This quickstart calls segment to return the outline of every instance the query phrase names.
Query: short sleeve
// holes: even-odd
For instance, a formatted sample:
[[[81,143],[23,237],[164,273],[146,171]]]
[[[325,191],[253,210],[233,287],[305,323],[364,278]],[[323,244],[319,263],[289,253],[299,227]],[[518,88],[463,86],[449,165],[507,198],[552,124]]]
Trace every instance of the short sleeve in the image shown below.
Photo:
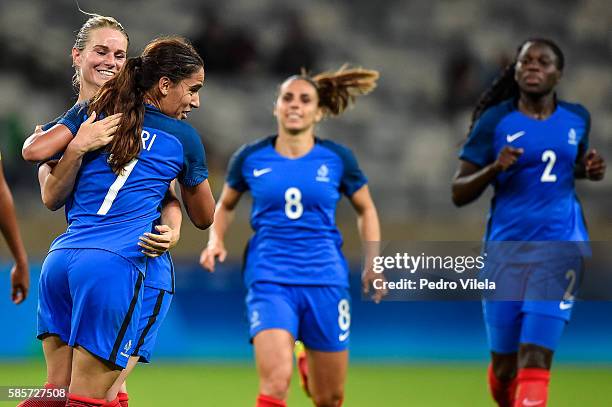
[[[343,157],[344,169],[340,186],[340,191],[348,197],[350,197],[358,190],[368,182],[367,178],[360,168],[356,158],[350,149],[344,149]]]
[[[204,147],[198,134],[193,128],[189,127],[189,134],[183,138],[183,150],[184,157],[183,164],[183,168],[179,174],[178,177],[179,182],[185,186],[192,187],[196,186],[208,179],[208,171]]]
[[[244,145],[236,151],[230,159],[228,167],[226,179],[226,183],[232,188],[240,192],[243,192],[249,189],[249,187],[243,175],[242,170],[245,158],[247,157],[247,145]]]
[[[470,133],[467,140],[460,151],[459,158],[472,163],[480,167],[484,167],[489,164],[495,161],[494,144],[493,146],[495,130],[499,119],[493,110],[488,110],[479,119]]]
[[[66,112],[63,116],[57,123],[66,126],[71,132],[75,137],[81,124],[86,120],[87,116],[87,110],[88,106],[87,102],[82,102],[74,105],[71,109]]]
[[[350,198],[353,194],[368,182],[367,178],[360,168],[356,158],[351,150],[346,147],[334,142],[327,140],[321,140],[321,144],[325,147],[335,152],[340,158],[343,164],[343,171],[340,182],[340,191],[348,197]]]

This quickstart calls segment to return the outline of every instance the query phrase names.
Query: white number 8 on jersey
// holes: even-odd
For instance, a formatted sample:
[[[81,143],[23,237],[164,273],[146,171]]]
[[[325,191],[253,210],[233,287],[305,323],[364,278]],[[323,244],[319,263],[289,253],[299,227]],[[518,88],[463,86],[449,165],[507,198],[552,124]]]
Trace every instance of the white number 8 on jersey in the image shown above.
[[[286,190],[285,195],[285,202],[286,200],[285,209],[285,213],[288,218],[294,220],[298,219],[302,216],[303,212],[303,206],[301,202],[302,197],[302,193],[299,189],[295,187],[291,187]]]

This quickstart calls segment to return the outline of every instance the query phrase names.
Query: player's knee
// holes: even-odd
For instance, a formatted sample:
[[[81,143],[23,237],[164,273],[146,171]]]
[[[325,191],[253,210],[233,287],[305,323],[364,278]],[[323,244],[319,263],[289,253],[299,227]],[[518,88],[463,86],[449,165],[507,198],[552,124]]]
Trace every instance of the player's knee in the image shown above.
[[[286,399],[289,390],[291,377],[291,371],[283,371],[286,369],[279,369],[261,378],[260,390],[262,394],[273,397],[280,400]]]
[[[533,368],[550,369],[554,352],[547,348],[533,344],[521,344],[519,352],[518,368]]]
[[[342,389],[338,389],[330,392],[312,394],[312,399],[316,407],[336,407],[340,406],[344,396]]]

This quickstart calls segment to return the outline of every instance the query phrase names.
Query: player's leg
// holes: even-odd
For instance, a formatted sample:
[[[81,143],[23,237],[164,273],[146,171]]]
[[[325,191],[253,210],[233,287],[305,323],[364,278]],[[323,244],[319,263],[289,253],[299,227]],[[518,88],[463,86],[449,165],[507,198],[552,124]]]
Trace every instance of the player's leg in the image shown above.
[[[550,373],[554,352],[557,347],[567,322],[562,317],[532,313],[525,313],[523,320],[523,326],[521,334],[521,343],[518,358],[518,373],[517,378],[518,386],[516,396],[515,406],[527,406],[542,407],[546,406],[548,395],[548,386],[550,379]],[[553,304],[558,307],[558,301]]]
[[[117,399],[107,403],[105,398],[108,391],[126,366],[136,344],[138,323],[142,301],[143,276],[133,264],[122,257],[103,250],[83,249],[75,256],[69,277],[73,301],[70,343],[74,348],[72,372],[69,394],[68,406],[120,406]]]
[[[344,388],[348,366],[348,350],[337,352],[326,352],[311,350],[307,348],[306,351],[309,373],[308,386],[314,405],[318,407],[341,407],[344,397]]]
[[[351,319],[350,306],[350,294],[346,288],[333,286],[302,286],[300,290],[301,307],[303,311],[300,317],[299,337],[304,344],[306,351],[307,371],[300,367],[300,373],[307,387],[307,391],[316,406],[321,407],[331,406],[336,407],[341,406],[344,396],[344,387],[348,365],[348,349]]]
[[[258,333],[253,339],[255,351],[255,357],[259,381],[259,394],[257,407],[269,407],[286,406],[285,402],[289,389],[292,372],[293,360],[293,350],[294,338],[288,331],[281,329],[268,329]]]
[[[69,387],[70,382],[72,359],[72,349],[67,343],[70,333],[70,319],[72,303],[70,293],[67,274],[71,258],[71,250],[58,250],[49,253],[43,264],[39,284],[39,295],[37,317],[37,337],[42,340],[43,353],[45,358],[47,373],[45,388]],[[26,399],[18,407],[61,407],[65,406],[65,400]]]
[[[292,286],[270,283],[255,283],[249,289],[246,300],[247,312],[250,323],[250,336],[254,345],[256,364],[259,377],[259,395],[257,399],[257,407],[277,407],[286,406],[285,402],[288,392],[292,373],[293,359],[293,348],[298,327],[297,305],[295,299],[295,290]]]
[[[107,394],[106,399],[111,400],[118,396],[121,407],[128,407],[129,403],[129,397],[127,390],[126,381],[127,377],[136,366],[138,362],[150,363],[158,332],[169,310],[173,297],[172,293],[165,290],[147,286],[145,280],[143,298],[138,326],[137,343],[132,356],[129,360],[127,366],[121,373],[116,382],[112,385]]]
[[[488,368],[487,379],[490,392],[493,398],[499,407],[509,407],[513,405],[517,382],[517,362],[520,339],[522,315],[521,310],[522,303],[517,301],[504,301],[486,300],[482,302],[488,342],[491,354],[491,364]]]

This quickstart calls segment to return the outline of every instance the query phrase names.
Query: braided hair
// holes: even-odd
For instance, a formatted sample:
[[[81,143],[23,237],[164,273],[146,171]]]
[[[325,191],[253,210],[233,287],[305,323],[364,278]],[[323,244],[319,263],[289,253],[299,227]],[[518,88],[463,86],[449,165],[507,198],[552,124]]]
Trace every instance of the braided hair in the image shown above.
[[[516,52],[514,60],[508,64],[493,82],[491,86],[482,93],[472,114],[468,134],[471,132],[475,124],[485,111],[492,106],[496,105],[504,100],[512,98],[517,99],[520,95],[520,90],[515,78],[515,68],[520,52],[527,43],[536,43],[546,45],[552,50],[556,57],[556,67],[562,72],[565,62],[564,54],[556,43],[550,39],[542,38],[530,38],[521,43]]]

